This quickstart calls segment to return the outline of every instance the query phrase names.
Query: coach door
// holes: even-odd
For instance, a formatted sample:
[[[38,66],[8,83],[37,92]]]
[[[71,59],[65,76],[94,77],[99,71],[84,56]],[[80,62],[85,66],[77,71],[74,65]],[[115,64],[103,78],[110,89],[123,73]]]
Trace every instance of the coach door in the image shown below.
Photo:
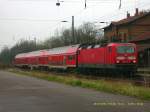
[[[67,66],[73,67],[76,66],[76,55],[74,54],[70,55],[68,55],[67,60]]]
[[[63,65],[66,65],[66,56],[64,56],[63,61]]]

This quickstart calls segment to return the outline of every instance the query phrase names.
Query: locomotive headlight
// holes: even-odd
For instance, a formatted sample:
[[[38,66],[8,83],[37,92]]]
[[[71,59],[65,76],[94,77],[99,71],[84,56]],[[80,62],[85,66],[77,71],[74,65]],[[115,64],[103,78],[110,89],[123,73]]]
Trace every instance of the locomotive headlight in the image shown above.
[[[136,60],[133,60],[133,63],[136,63]]]
[[[117,59],[116,63],[120,63],[119,59],[118,61]]]
[[[122,56],[118,56],[118,57],[115,58],[119,60],[124,60],[126,58]]]
[[[129,56],[128,59],[133,60],[137,59],[136,58],[135,56]]]

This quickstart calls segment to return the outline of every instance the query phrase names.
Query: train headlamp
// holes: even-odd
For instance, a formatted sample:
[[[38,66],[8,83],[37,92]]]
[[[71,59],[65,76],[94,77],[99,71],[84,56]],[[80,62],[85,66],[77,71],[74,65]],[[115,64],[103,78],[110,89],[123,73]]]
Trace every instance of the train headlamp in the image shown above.
[[[133,63],[136,63],[136,60],[133,60]]]
[[[116,63],[120,63],[119,59],[118,61],[117,59]]]

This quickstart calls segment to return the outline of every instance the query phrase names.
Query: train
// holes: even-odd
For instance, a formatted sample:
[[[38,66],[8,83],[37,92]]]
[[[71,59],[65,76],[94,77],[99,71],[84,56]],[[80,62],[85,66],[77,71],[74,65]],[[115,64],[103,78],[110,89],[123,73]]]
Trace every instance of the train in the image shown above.
[[[67,46],[41,50],[24,53],[17,54],[14,59],[13,64],[17,67],[27,67],[32,69],[35,68],[39,68],[41,67],[51,69],[62,69],[66,70],[71,69],[90,70],[94,70],[109,72],[107,71],[112,72],[112,71],[134,73],[137,71],[137,60],[138,62],[137,55],[137,49],[135,44],[131,43],[109,43],[105,44],[83,44],[71,45]]]

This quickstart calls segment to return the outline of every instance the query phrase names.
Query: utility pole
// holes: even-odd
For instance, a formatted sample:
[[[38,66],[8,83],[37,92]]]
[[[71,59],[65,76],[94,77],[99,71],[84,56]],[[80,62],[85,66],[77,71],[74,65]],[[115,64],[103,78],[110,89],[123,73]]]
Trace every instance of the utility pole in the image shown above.
[[[36,37],[34,37],[35,49],[36,47]]]
[[[120,8],[121,10],[122,0],[120,0],[119,6],[119,10]]]
[[[70,44],[78,42],[77,41],[75,37],[74,28],[74,16],[72,16],[72,23],[71,30],[72,28],[71,33],[72,37],[70,41]],[[62,20],[64,21],[60,21],[63,22],[69,22],[65,20]]]
[[[57,0],[56,6],[60,6],[60,2],[61,1]]]
[[[73,40],[72,40],[75,44],[76,42],[76,40],[74,34],[74,16],[72,16],[72,36]]]
[[[87,0],[85,0],[85,10],[87,6]]]

